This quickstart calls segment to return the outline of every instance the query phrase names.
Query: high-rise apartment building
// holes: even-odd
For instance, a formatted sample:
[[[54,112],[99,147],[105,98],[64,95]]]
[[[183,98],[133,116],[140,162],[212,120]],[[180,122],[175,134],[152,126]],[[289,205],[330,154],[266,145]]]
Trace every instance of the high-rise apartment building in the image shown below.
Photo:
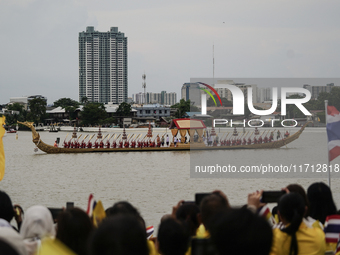
[[[94,30],[94,27],[87,27],[85,33],[84,31],[79,33],[79,101],[81,101],[84,96],[91,102],[95,102],[106,103],[111,102],[115,104],[119,104],[127,101],[128,93],[128,82],[127,51],[127,37],[122,33],[118,31],[118,27],[111,27],[109,32],[99,32]]]
[[[157,93],[149,92],[146,93],[146,97],[144,95],[144,93],[140,92],[137,94],[133,94],[132,97],[133,101],[138,104],[154,104],[169,105],[173,105],[177,103],[177,94],[174,92],[167,93],[166,91],[162,91],[161,93]],[[146,98],[146,103],[145,101],[144,103],[145,99]]]

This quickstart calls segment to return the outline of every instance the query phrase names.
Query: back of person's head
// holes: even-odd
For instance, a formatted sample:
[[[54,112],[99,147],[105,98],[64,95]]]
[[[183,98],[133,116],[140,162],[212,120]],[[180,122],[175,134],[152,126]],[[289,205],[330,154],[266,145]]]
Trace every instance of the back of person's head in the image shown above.
[[[113,254],[118,255],[127,255],[125,254],[134,255],[147,255],[149,251],[147,245],[146,233],[145,229],[141,223],[136,217],[129,215],[116,215],[104,219],[97,229],[95,230],[90,242],[90,255],[109,255]]]
[[[121,215],[130,215],[135,217],[144,224],[144,228],[145,226],[145,222],[144,220],[137,209],[133,205],[126,201],[121,201],[114,204],[114,205],[106,210],[106,215],[107,217]]]
[[[325,184],[321,182],[317,182],[319,183],[314,183],[310,185],[307,191],[307,194],[310,206],[309,209],[309,216],[319,221],[324,224],[327,216],[334,214],[336,214],[337,209],[333,200],[332,193],[329,187]]]
[[[193,237],[196,233],[197,229],[199,226],[199,222],[197,217],[200,211],[199,212],[199,207],[194,203],[186,203],[188,204],[184,204],[179,207],[176,213],[176,219],[180,220],[181,221],[185,221],[190,231],[190,233]]]
[[[38,205],[36,205],[31,207],[26,211],[24,220],[23,221],[21,226],[20,233],[23,237],[24,239],[31,238],[42,238],[46,236],[55,236],[55,230],[51,212],[44,206]]]
[[[86,213],[82,210],[78,208],[73,208],[63,212],[59,214],[57,219],[58,225],[56,237],[77,254],[79,255],[83,255],[87,254],[87,249],[86,245],[88,241],[91,232],[93,228],[92,222]]]
[[[14,211],[11,199],[10,198],[7,193],[3,192],[5,191],[0,191],[0,218],[4,219],[9,222],[11,221],[14,216]]]
[[[265,255],[269,254],[271,248],[273,236],[271,228],[266,220],[245,208],[238,209],[233,209],[227,212],[217,214],[212,221],[210,231],[212,240],[217,250],[220,255],[228,254],[233,255],[241,255],[243,254],[248,255],[250,254]]]
[[[186,227],[179,221],[172,218],[168,218],[161,222],[158,231],[158,235],[157,237],[159,253],[165,255],[184,255],[187,251],[189,244],[190,234]]]
[[[209,230],[209,225],[211,220],[217,213],[229,210],[230,208],[228,201],[222,196],[218,194],[214,193],[210,195],[205,197],[204,197],[200,205],[201,220],[206,229]]]
[[[290,248],[290,254],[298,254],[298,248],[296,236],[296,232],[297,232],[303,219],[306,209],[305,201],[300,194],[296,193],[290,193],[283,195],[280,199],[278,203],[278,211],[282,221],[289,224],[287,227],[281,230],[291,236],[292,236]]]
[[[291,184],[286,187],[290,192],[292,192],[297,193],[301,195],[301,196],[304,200],[305,204],[307,207],[307,214],[309,209],[309,204],[307,195],[304,188],[301,185],[297,184]]]

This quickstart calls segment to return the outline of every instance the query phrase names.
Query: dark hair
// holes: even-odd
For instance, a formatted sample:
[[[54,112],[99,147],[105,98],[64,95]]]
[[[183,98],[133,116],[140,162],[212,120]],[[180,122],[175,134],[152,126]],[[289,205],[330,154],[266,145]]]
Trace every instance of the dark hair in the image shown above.
[[[87,251],[87,245],[90,234],[93,228],[92,222],[86,213],[82,210],[78,208],[73,208],[62,212],[58,215],[57,222],[58,221],[56,238],[62,242],[72,250],[79,255],[84,255],[88,254]]]
[[[1,218],[9,222],[11,221],[14,216],[14,210],[11,199],[10,198],[7,193],[3,192],[5,191],[0,191],[0,218]]]
[[[297,184],[291,184],[286,187],[290,192],[292,192],[297,193],[301,195],[301,196],[304,200],[305,204],[307,207],[307,211],[305,215],[306,216],[308,216],[309,212],[309,207],[310,207],[306,192],[305,191],[303,187],[301,185]]]
[[[281,230],[281,231],[286,233],[292,237],[290,247],[290,255],[294,255],[298,254],[298,247],[297,243],[296,234],[303,219],[305,212],[305,204],[304,200],[300,194],[296,193],[290,193],[283,195],[280,199],[278,203],[278,210],[281,217],[291,224],[289,226]]]
[[[159,249],[162,254],[167,255],[183,255],[186,253],[189,246],[190,235],[185,226],[180,222],[172,218],[168,218],[161,222],[160,226],[159,226],[157,239],[159,243]]]
[[[90,244],[90,255],[109,255],[113,254],[118,255],[123,255],[127,254],[132,255],[148,255],[149,252],[147,244],[146,236],[146,232],[138,220],[134,216],[128,215],[119,215],[115,216],[112,216],[104,219],[97,229],[95,231],[91,239]]]
[[[225,198],[218,194],[215,193],[208,196],[204,197],[200,205],[200,207],[202,222],[206,229],[209,230],[209,226],[210,222],[214,215],[215,215],[220,212],[226,211],[230,209],[229,203],[228,202]]]
[[[121,201],[114,204],[114,205],[106,210],[106,216],[128,215],[130,215],[135,217],[141,222],[144,227],[145,228],[146,228],[144,219],[142,217],[139,212],[133,205],[126,201]]]
[[[0,248],[1,254],[12,255],[19,255],[19,253],[8,243],[4,240],[0,239]]]
[[[176,213],[176,219],[180,220],[181,221],[185,221],[189,229],[191,235],[194,236],[196,235],[197,228],[198,228],[200,224],[197,217],[200,211],[198,206],[194,203],[187,203],[189,204],[184,204],[179,207]]]
[[[325,184],[321,182],[317,182],[319,183],[314,183],[310,185],[307,191],[307,194],[310,205],[309,216],[310,216],[315,219],[320,221],[323,225],[324,224],[327,216],[338,213],[335,204],[333,200],[332,193],[329,187]]]
[[[272,229],[266,220],[245,208],[241,208],[239,209],[233,209],[227,212],[217,214],[212,221],[210,231],[211,235],[211,239],[213,242],[220,255],[229,254],[227,255],[253,254],[255,250],[256,255],[268,255],[272,245],[273,234]]]

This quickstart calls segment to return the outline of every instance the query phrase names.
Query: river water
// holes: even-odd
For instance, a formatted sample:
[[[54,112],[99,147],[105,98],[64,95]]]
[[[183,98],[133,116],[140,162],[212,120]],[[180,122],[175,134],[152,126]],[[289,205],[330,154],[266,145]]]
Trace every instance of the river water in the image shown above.
[[[10,196],[13,203],[20,204],[25,210],[32,205],[40,204],[50,207],[60,207],[65,206],[66,202],[74,202],[76,206],[86,209],[89,194],[93,193],[96,200],[102,200],[105,209],[118,201],[125,200],[130,202],[139,209],[147,224],[157,227],[161,218],[164,214],[171,213],[172,207],[181,199],[193,201],[195,192],[209,192],[219,189],[226,193],[231,205],[238,206],[246,203],[248,193],[259,189],[272,190],[277,190],[291,183],[299,183],[305,188],[317,181],[328,183],[327,175],[318,176],[313,179],[314,175],[288,176],[291,178],[249,178],[245,175],[241,178],[203,178],[190,178],[190,159],[203,152],[178,151],[172,152],[135,152],[113,153],[67,154],[47,154],[41,151],[35,152],[31,132],[19,130],[17,141],[14,134],[7,134],[3,138],[6,161],[5,177],[0,183],[0,189],[6,191]],[[245,161],[250,162],[259,162],[264,161],[274,164],[294,162],[300,164],[311,163],[309,164],[327,163],[327,141],[325,128],[307,128],[297,140],[283,148],[272,150],[264,156],[259,156],[261,151],[236,150],[232,151],[218,151],[231,161],[238,163]],[[59,136],[62,142],[68,133],[65,132],[52,133],[46,132],[40,132],[43,142],[53,145],[55,139]],[[340,180],[334,172],[331,185],[335,202],[340,206]],[[332,163],[340,164],[340,158],[336,158]],[[294,128],[291,133],[299,130]],[[153,133],[158,133],[156,128]]]

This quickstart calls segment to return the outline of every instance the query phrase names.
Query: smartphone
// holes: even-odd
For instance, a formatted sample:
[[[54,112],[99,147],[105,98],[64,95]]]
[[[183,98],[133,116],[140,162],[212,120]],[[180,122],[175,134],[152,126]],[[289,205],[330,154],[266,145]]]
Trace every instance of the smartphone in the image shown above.
[[[74,208],[74,202],[67,202],[66,204],[66,208],[67,210],[70,209]]]
[[[61,208],[48,208],[50,211],[52,215],[53,220],[56,221],[57,217],[58,217],[59,213],[63,212],[63,209]]]
[[[261,202],[266,203],[275,203],[279,201],[280,197],[286,193],[287,192],[282,190],[280,191],[263,191],[262,195]]]
[[[204,197],[211,195],[213,193],[196,193],[195,196],[195,201],[196,205],[200,206],[200,204]]]

